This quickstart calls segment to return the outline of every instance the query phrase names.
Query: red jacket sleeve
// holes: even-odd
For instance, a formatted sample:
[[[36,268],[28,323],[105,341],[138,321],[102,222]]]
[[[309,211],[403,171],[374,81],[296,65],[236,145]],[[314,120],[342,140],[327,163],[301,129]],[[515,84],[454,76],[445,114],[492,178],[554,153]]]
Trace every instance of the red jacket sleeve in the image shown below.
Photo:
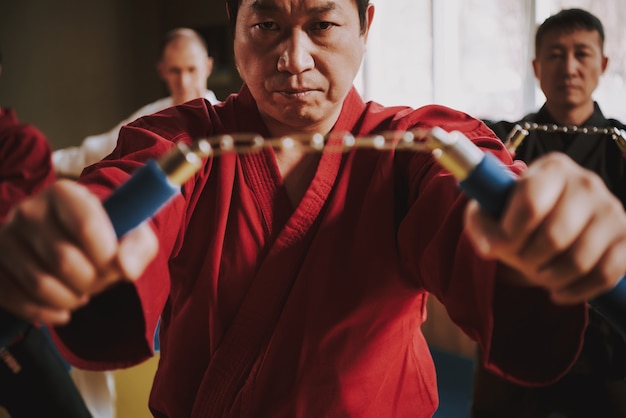
[[[12,207],[26,197],[36,193],[54,180],[54,172],[51,161],[51,148],[46,138],[41,132],[31,125],[25,124],[16,124],[0,130],[0,223],[5,221]]]

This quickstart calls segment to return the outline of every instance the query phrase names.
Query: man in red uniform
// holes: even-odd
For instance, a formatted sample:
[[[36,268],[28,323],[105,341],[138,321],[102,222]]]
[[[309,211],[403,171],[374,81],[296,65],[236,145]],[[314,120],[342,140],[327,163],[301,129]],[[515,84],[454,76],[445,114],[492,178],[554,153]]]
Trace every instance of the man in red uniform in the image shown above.
[[[456,323],[483,346],[487,367],[515,381],[536,384],[551,382],[566,372],[580,350],[586,319],[586,300],[611,288],[626,269],[626,218],[619,203],[596,177],[561,155],[540,159],[522,175],[500,223],[493,220],[459,193],[456,182],[429,154],[389,150],[309,153],[293,148],[212,157],[156,217],[117,240],[100,201],[149,158],[157,158],[179,141],[228,133],[254,132],[272,137],[301,132],[349,132],[353,134],[435,127],[461,131],[520,173],[524,165],[514,165],[501,143],[483,123],[462,113],[434,105],[417,110],[363,102],[352,85],[362,59],[375,8],[365,0],[234,0],[226,2],[233,27],[236,62],[245,84],[238,94],[215,106],[201,99],[140,119],[123,129],[113,155],[84,171],[79,184],[61,181],[39,196],[21,205],[15,220],[0,231],[0,306],[23,318],[57,324],[56,339],[68,359],[80,368],[103,369],[129,366],[149,358],[157,319],[161,316],[161,359],[149,402],[156,417],[431,417],[438,405],[435,370],[420,327],[425,318],[425,299],[430,292],[444,303]]]

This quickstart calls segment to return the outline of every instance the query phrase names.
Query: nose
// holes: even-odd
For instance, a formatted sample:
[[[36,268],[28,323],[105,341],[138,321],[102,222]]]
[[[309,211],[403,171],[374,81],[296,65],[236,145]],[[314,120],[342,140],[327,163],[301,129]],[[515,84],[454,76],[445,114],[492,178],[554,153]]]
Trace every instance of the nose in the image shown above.
[[[574,53],[568,53],[566,56],[564,64],[566,73],[570,75],[574,74],[577,72],[579,63],[577,58],[575,57]]]
[[[192,76],[189,72],[185,71],[184,71],[180,73],[179,82],[182,89],[188,88],[192,83]]]
[[[308,70],[314,67],[314,59],[312,55],[313,42],[305,32],[301,31],[294,31],[281,45],[282,51],[278,59],[277,68],[279,72],[288,72],[292,74],[298,74]]]

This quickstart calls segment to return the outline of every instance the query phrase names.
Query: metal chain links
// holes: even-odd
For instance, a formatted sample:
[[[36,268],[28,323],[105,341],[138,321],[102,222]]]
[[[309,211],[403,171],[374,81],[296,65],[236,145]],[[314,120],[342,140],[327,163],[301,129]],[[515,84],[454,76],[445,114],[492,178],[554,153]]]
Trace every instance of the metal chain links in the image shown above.
[[[540,124],[528,122],[520,124],[516,124],[505,140],[505,147],[513,154],[515,151],[531,131],[539,131],[549,133],[582,134],[595,135],[593,134],[610,135],[622,153],[626,154],[626,130],[620,129],[616,127],[595,127],[561,126],[554,124]]]
[[[226,154],[245,154],[258,153],[265,149],[274,149],[286,151],[292,150],[302,152],[330,152],[341,153],[356,149],[391,150],[409,150],[415,152],[431,153],[445,168],[458,178],[467,174],[467,167],[474,167],[482,158],[482,151],[460,132],[447,132],[440,128],[436,127],[431,129],[417,129],[406,131],[387,131],[379,134],[365,135],[356,137],[348,132],[332,132],[326,136],[319,133],[302,133],[274,138],[265,138],[259,134],[249,133],[227,134],[198,139],[190,144],[178,142],[173,149],[162,157],[158,164],[173,184],[182,184],[200,168],[204,158],[220,156]]]
[[[331,133],[326,137],[319,133],[304,133],[284,136],[277,138],[266,138],[257,134],[236,134],[220,135],[207,138],[197,144],[199,153],[205,156],[218,156],[223,154],[236,153],[242,154],[259,152],[265,148],[284,150],[298,150],[306,152],[346,152],[352,149],[360,148],[382,150],[409,150],[421,152],[429,152],[433,149],[427,140],[429,130],[418,130],[408,131],[391,131],[378,134],[356,137],[349,133]]]

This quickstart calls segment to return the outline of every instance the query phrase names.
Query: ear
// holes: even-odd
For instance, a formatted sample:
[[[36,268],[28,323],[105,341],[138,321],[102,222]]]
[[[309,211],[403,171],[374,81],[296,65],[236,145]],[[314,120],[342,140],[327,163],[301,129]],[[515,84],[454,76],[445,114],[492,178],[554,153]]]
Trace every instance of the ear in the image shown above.
[[[208,57],[207,58],[206,66],[207,73],[209,76],[212,72],[214,67],[214,58],[210,56]]]
[[[367,41],[367,39],[369,32],[374,16],[375,12],[375,8],[373,4],[369,4],[367,7],[366,13],[366,17],[365,28],[363,35],[365,40]]]
[[[609,59],[607,56],[603,56],[602,59],[601,66],[602,73],[603,75],[608,66]],[[1,71],[1,67],[0,69]]]
[[[537,59],[535,57],[532,61],[533,70],[534,72],[535,78],[539,79],[540,65]]]

